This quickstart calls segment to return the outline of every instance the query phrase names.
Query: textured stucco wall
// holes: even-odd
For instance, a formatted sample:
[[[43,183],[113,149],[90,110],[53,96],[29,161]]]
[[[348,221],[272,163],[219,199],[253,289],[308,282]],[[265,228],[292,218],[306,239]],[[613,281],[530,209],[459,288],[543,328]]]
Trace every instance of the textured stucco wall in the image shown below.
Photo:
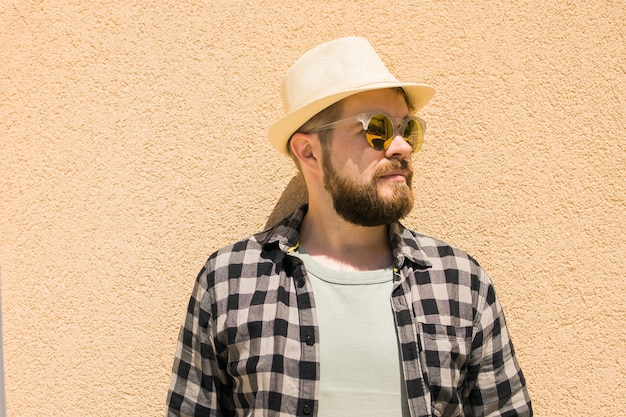
[[[286,69],[306,49],[344,34],[367,36],[400,80],[428,82],[439,92],[421,115],[428,121],[427,142],[416,158],[417,207],[404,223],[468,250],[490,272],[502,300],[538,416],[616,416],[626,411],[625,303],[626,145],[626,3],[622,1],[296,1],[5,1],[0,6],[0,258],[7,410],[9,416],[161,416],[178,329],[196,273],[213,249],[260,229],[299,196],[291,162],[275,153],[265,139],[266,128],[280,115],[279,82]]]

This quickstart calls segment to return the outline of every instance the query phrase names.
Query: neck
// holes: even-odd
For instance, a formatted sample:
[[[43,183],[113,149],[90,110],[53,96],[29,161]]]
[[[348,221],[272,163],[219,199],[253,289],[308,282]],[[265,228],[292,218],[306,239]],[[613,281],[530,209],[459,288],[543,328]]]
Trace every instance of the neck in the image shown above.
[[[346,270],[371,270],[384,268],[390,266],[393,261],[389,238],[388,226],[384,225],[371,227],[361,226],[350,223],[339,216],[331,206],[324,210],[319,206],[310,201],[308,211],[300,227],[300,244],[305,251],[319,262],[335,269]]]

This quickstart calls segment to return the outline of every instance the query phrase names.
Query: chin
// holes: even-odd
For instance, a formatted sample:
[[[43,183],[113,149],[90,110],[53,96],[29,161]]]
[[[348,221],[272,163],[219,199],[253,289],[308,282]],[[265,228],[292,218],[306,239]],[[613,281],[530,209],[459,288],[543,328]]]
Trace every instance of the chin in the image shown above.
[[[384,184],[380,184],[378,188],[379,195],[384,198],[397,198],[399,194],[410,193],[412,188],[404,181],[396,181],[396,182]]]

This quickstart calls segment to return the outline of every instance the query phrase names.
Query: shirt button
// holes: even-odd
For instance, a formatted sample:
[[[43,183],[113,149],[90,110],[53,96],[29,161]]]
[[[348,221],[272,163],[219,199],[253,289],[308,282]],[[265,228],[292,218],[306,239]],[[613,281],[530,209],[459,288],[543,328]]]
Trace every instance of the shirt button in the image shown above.
[[[315,342],[315,341],[314,337],[309,335],[309,336],[306,337],[306,344],[309,346],[313,346]]]
[[[310,415],[312,412],[312,408],[309,404],[305,404],[303,407],[302,411],[304,415]]]

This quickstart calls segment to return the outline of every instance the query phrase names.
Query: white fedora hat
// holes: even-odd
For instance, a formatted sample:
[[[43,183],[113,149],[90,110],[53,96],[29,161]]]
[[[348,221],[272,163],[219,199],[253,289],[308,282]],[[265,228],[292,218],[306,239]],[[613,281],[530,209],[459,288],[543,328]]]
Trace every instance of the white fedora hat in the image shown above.
[[[436,91],[428,85],[412,83],[401,83],[389,71],[370,43],[366,39],[358,37],[344,37],[325,43],[307,52],[289,69],[284,78],[281,91],[283,103],[284,116],[269,128],[269,141],[281,153],[289,155],[287,144],[292,135],[308,120],[327,107],[347,97],[361,92],[378,89],[400,87],[405,90],[416,112],[427,104]]]

